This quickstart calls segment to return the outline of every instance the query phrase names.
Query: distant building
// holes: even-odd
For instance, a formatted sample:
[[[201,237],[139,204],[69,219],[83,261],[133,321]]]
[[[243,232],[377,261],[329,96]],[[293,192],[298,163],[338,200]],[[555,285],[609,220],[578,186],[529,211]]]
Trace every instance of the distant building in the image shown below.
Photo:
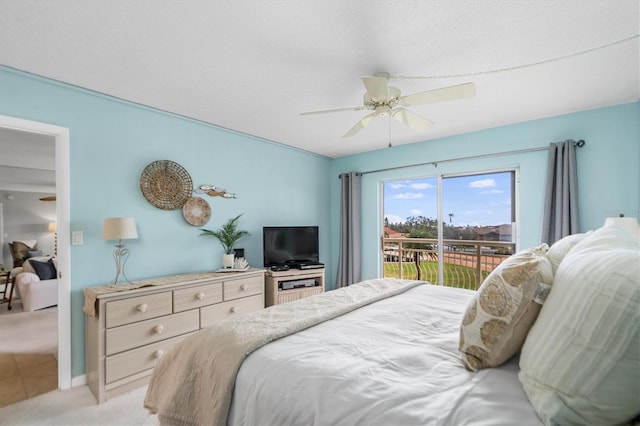
[[[404,234],[392,229],[388,227],[384,227],[384,237],[387,238],[404,238],[405,236]]]
[[[491,241],[512,242],[512,226],[509,224],[502,224],[497,226],[489,226],[481,227],[475,230],[480,240]]]

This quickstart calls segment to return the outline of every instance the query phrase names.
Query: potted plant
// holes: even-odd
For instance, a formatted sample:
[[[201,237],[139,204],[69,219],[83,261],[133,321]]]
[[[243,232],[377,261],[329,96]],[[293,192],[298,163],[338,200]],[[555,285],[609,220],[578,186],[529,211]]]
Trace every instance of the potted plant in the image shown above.
[[[223,268],[234,268],[234,255],[233,250],[234,246],[242,237],[250,235],[247,231],[238,230],[238,222],[242,214],[239,215],[228,220],[222,227],[214,231],[206,229],[201,229],[201,233],[200,236],[208,236],[217,238],[223,247],[225,253],[223,256]]]

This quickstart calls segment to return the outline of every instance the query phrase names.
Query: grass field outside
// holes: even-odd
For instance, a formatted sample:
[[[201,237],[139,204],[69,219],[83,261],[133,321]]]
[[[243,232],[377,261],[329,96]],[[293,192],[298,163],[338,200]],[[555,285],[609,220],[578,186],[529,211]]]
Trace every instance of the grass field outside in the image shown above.
[[[476,290],[477,277],[476,276],[476,269],[463,266],[445,263],[444,270],[443,285],[452,287]],[[418,279],[429,282],[433,284],[438,284],[438,261],[424,261],[419,263],[420,271],[420,277],[418,277],[418,272],[414,263],[402,263],[403,272],[402,279]],[[397,262],[384,262],[384,277],[391,278],[400,278],[399,265]],[[489,275],[489,271],[482,271],[482,281]]]

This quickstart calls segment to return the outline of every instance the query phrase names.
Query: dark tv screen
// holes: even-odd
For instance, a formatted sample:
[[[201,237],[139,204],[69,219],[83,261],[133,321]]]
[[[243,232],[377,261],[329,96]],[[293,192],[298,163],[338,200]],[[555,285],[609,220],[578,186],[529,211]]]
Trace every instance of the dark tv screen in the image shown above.
[[[263,227],[263,258],[265,267],[280,265],[308,262],[319,262],[319,251],[318,230],[317,226],[281,226],[277,227]]]

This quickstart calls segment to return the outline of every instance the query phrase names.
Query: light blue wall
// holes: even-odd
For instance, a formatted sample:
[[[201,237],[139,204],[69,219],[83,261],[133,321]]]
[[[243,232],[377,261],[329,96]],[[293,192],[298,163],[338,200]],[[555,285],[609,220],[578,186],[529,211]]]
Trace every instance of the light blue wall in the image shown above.
[[[339,225],[339,189],[338,174],[347,171],[367,171],[441,160],[546,146],[550,143],[570,139],[586,141],[586,146],[577,150],[578,171],[580,228],[582,232],[601,226],[606,217],[622,214],[638,217],[640,213],[639,165],[640,161],[640,102],[559,116],[413,144],[384,149],[337,159],[332,162],[331,197],[334,203],[331,213],[332,245],[331,253],[336,263]],[[381,201],[381,185],[383,181],[429,176],[439,173],[461,173],[518,167],[520,177],[519,198],[520,248],[529,247],[538,243],[541,228],[547,155],[547,150],[522,154],[441,163],[437,166],[420,166],[362,175],[362,211],[363,279],[377,277],[380,270]]]
[[[157,209],[147,202],[139,188],[140,175],[145,166],[155,160],[168,159],[181,164],[191,175],[194,185],[213,184],[238,194],[238,199],[207,198],[212,209],[212,219],[203,227],[216,228],[233,216],[243,213],[239,226],[252,234],[240,242],[251,265],[262,266],[262,225],[318,225],[320,229],[320,256],[331,269],[329,258],[329,222],[330,194],[328,186],[330,159],[136,105],[0,67],[0,114],[62,126],[70,129],[71,229],[84,231],[84,246],[71,246],[72,284],[72,375],[84,375],[84,343],[83,288],[109,282],[116,273],[112,257],[113,243],[101,240],[102,219],[114,216],[130,216],[136,218],[140,239],[126,241],[132,255],[127,264],[127,275],[132,280],[182,273],[218,269],[221,265],[222,248],[215,239],[198,237],[199,231],[184,220],[181,210],[167,211]]]

